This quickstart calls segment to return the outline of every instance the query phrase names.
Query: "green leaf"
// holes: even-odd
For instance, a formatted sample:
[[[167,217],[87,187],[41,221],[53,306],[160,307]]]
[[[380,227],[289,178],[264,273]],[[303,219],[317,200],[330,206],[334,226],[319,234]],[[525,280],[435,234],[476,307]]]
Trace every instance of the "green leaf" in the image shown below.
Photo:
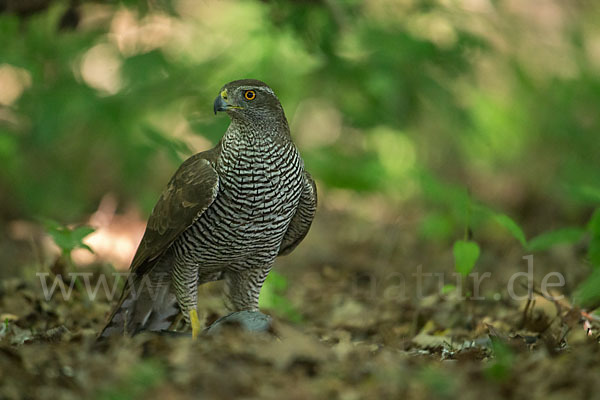
[[[600,238],[596,237],[591,240],[589,245],[588,252],[588,258],[591,264],[596,268],[600,268]]]
[[[514,237],[525,247],[527,247],[527,242],[526,237],[523,231],[517,223],[507,215],[498,213],[494,215],[494,220],[507,229],[511,234]]]
[[[558,244],[575,243],[579,241],[585,233],[584,229],[573,227],[568,228],[563,228],[544,233],[535,237],[528,242],[527,249],[531,251],[540,251],[548,249]]]
[[[79,247],[89,251],[90,253],[95,254],[95,253],[92,248],[87,245],[83,243],[82,242],[79,246]]]
[[[456,286],[452,284],[447,284],[443,286],[440,292],[443,295],[450,293],[456,290]]]
[[[573,303],[584,308],[596,308],[600,306],[600,268],[596,268],[588,278],[580,284],[573,294]]]
[[[87,226],[83,226],[75,228],[71,231],[71,235],[73,240],[79,243],[87,236],[95,231],[95,229],[91,227]]]
[[[454,243],[453,250],[456,271],[462,275],[467,276],[472,270],[475,264],[479,257],[480,253],[480,248],[475,242],[462,240],[459,240]]]
[[[44,224],[46,231],[52,238],[56,245],[64,252],[68,253],[77,248],[83,248],[88,250],[93,253],[92,249],[90,247],[83,243],[83,239],[96,230],[88,226],[82,226],[72,229],[66,226],[62,226],[55,221],[48,219],[42,219],[42,223]]]
[[[588,225],[588,230],[590,233],[591,237],[588,250],[588,258],[592,265],[597,268],[600,268],[600,209],[597,209],[594,213]]]
[[[588,224],[587,229],[594,235],[600,235],[600,208],[598,208],[593,213],[589,223]]]

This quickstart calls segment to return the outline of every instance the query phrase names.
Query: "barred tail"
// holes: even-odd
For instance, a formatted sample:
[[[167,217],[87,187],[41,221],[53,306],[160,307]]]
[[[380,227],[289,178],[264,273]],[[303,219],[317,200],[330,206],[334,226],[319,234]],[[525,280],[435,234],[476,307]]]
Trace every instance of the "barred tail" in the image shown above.
[[[107,323],[98,336],[98,339],[104,338],[114,335],[127,335],[132,336],[144,330],[155,331],[160,331],[168,329],[174,321],[180,311],[174,294],[171,289],[170,281],[156,281],[149,273],[140,278],[137,277],[128,281],[120,299],[110,316]]]

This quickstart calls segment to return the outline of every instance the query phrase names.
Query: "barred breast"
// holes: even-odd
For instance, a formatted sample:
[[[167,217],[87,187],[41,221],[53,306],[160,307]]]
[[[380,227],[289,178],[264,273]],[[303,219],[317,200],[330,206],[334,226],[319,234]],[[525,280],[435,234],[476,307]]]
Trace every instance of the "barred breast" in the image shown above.
[[[208,209],[174,244],[176,254],[184,259],[186,263],[193,263],[206,270],[214,269],[219,270],[225,267],[246,268],[259,267],[270,262],[276,257],[283,237],[298,205],[302,190],[303,170],[303,163],[297,150],[291,141],[275,140],[263,137],[244,140],[225,139],[222,144],[222,151],[215,167],[219,176],[219,192],[214,202]]]

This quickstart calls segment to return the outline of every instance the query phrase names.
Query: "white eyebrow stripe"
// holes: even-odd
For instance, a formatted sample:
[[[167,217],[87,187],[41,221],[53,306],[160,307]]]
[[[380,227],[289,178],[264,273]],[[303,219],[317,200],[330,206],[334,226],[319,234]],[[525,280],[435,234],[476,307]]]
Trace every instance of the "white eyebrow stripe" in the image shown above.
[[[274,95],[274,93],[272,89],[268,87],[259,87],[259,90],[261,90]]]

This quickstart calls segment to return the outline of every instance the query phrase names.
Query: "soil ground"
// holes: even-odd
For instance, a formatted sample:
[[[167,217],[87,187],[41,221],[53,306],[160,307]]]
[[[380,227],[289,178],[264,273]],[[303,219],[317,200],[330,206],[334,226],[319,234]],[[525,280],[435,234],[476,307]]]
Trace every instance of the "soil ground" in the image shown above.
[[[205,399],[364,399],[402,398],[411,399],[444,398],[479,399],[600,399],[599,323],[571,305],[568,297],[550,301],[539,294],[539,283],[547,272],[558,271],[566,277],[567,284],[551,293],[568,295],[585,270],[576,249],[562,248],[545,255],[535,255],[534,293],[531,299],[511,299],[506,287],[513,273],[526,270],[525,254],[514,240],[481,238],[483,253],[475,272],[492,274],[481,283],[477,299],[473,280],[467,280],[462,289],[455,289],[451,245],[424,240],[418,233],[419,208],[408,206],[400,210],[378,203],[378,199],[347,198],[348,208],[340,201],[324,203],[310,235],[292,255],[278,260],[275,270],[287,285],[264,312],[273,315],[273,327],[269,333],[249,333],[233,327],[213,336],[203,336],[198,340],[145,333],[132,338],[117,337],[99,344],[95,337],[112,305],[101,293],[91,302],[77,284],[69,301],[56,293],[46,302],[37,276],[3,279],[0,288],[0,312],[4,321],[0,331],[0,399],[124,399],[133,398],[156,399],[174,398]],[[200,306],[209,322],[225,314],[220,295],[220,282],[202,288]],[[92,284],[101,273],[111,273],[110,267],[93,265],[84,270],[93,273]],[[523,296],[526,280],[520,279],[515,291]],[[50,280],[58,265],[48,270]]]

